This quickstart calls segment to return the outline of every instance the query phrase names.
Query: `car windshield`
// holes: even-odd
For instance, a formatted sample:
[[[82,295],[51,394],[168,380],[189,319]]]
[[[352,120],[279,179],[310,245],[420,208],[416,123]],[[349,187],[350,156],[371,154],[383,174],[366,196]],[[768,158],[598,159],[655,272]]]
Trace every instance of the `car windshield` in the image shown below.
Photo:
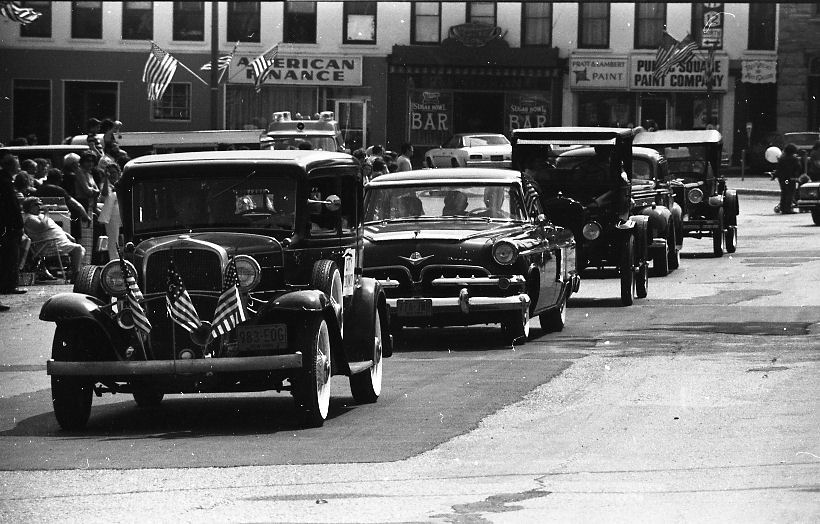
[[[820,138],[820,133],[786,133],[784,136],[785,143],[792,143],[798,146],[807,146],[812,147]]]
[[[296,180],[288,174],[245,166],[238,173],[236,167],[223,166],[206,168],[195,172],[175,170],[164,172],[157,170],[151,173],[151,178],[134,180],[132,196],[134,229],[135,234],[173,230],[188,230],[221,228],[248,229],[294,230]]]
[[[645,158],[639,158],[633,157],[632,164],[632,178],[639,180],[652,180],[653,178],[652,164],[650,160]]]
[[[690,145],[688,146],[669,146],[663,147],[661,152],[666,158],[668,162],[668,169],[671,176],[679,178],[690,179],[703,179],[710,171],[707,153],[707,147],[703,145]]]
[[[466,220],[475,219],[526,220],[526,214],[519,191],[515,185],[481,184],[445,185],[434,184],[424,185],[372,187],[368,188],[365,205],[365,222],[374,222],[386,220],[410,220],[439,219]]]
[[[261,145],[261,149],[287,150],[310,149],[315,150],[336,151],[336,143],[332,136],[277,136],[275,137],[268,137]]]

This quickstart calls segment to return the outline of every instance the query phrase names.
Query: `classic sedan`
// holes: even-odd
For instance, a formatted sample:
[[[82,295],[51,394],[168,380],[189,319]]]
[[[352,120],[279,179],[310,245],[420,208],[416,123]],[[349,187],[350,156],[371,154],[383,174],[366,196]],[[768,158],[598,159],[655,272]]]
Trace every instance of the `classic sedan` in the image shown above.
[[[509,343],[528,338],[530,317],[537,314],[544,331],[558,331],[564,327],[567,298],[580,287],[580,279],[575,270],[575,244],[571,230],[555,226],[546,220],[536,193],[519,171],[471,168],[411,171],[384,175],[366,185],[365,220],[364,274],[378,280],[386,294],[394,333],[403,326],[434,326],[500,323]]]
[[[507,168],[511,167],[511,159],[512,151],[510,141],[502,134],[480,133],[455,134],[445,145],[428,150],[425,155],[425,166],[429,168],[456,167],[488,167]]]

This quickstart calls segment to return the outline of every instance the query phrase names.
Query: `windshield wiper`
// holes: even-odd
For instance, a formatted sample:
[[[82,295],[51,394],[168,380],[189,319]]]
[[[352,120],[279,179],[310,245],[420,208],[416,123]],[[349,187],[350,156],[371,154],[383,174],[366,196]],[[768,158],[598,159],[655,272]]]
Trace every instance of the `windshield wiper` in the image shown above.
[[[250,173],[241,180],[212,196],[208,197],[207,201],[210,202],[229,191],[234,189],[242,184],[248,180],[256,174],[256,170],[252,170]]]

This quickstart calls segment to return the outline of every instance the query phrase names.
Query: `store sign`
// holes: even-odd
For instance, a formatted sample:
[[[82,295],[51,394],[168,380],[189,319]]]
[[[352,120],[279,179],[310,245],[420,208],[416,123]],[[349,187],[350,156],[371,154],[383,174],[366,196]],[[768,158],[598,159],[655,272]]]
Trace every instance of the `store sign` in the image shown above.
[[[722,48],[723,42],[724,16],[724,4],[716,2],[706,2],[701,4],[703,16],[700,43],[700,47],[718,49]]]
[[[675,65],[668,73],[658,78],[654,78],[655,62],[655,57],[648,55],[631,55],[630,60],[630,89],[638,91],[705,91],[707,87],[707,59],[693,59],[687,63]],[[728,88],[729,60],[726,56],[714,57],[711,75],[711,85],[714,92],[726,92]]]
[[[508,93],[505,98],[505,116],[506,126],[505,133],[509,136],[513,129],[523,128],[542,127],[550,125],[550,103],[546,96],[538,93]]]
[[[598,57],[582,56],[571,56],[570,61],[570,88],[574,90],[595,89],[618,90],[628,88],[628,61],[626,57],[603,56]]]
[[[363,60],[361,56],[317,55],[303,55],[297,56],[279,55],[273,60],[273,64],[265,80],[265,84],[287,85],[338,86],[362,86]],[[252,69],[249,65],[257,56],[241,56],[232,64],[229,82],[234,83],[253,83]]]
[[[466,47],[482,47],[495,40],[503,37],[503,32],[501,28],[496,26],[482,23],[465,23],[449,27],[448,37],[457,41]]]
[[[448,92],[413,90],[410,94],[410,143],[417,145],[441,145],[452,133],[453,101],[452,92]]]
[[[741,81],[744,83],[752,83],[756,84],[765,83],[776,83],[776,60],[742,60],[742,76]]]

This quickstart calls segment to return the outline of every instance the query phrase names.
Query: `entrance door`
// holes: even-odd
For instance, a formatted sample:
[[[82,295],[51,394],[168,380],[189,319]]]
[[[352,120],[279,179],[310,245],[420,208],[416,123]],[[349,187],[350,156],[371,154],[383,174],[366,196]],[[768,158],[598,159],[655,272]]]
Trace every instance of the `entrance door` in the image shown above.
[[[454,133],[468,133],[475,132],[504,133],[504,93],[470,92],[456,92],[454,99]]]
[[[654,121],[657,125],[657,129],[667,129],[667,100],[664,98],[646,97],[641,99],[641,125],[648,129],[651,126],[647,125],[650,121]]]
[[[368,144],[367,139],[367,111],[368,99],[337,99],[335,102],[335,107],[334,111],[339,124],[346,148],[352,151],[361,148],[366,148]]]
[[[94,117],[102,120],[106,118],[117,120],[117,113],[118,83],[110,82],[66,81],[64,89],[64,136],[70,136],[87,133],[86,125],[89,118]]]

